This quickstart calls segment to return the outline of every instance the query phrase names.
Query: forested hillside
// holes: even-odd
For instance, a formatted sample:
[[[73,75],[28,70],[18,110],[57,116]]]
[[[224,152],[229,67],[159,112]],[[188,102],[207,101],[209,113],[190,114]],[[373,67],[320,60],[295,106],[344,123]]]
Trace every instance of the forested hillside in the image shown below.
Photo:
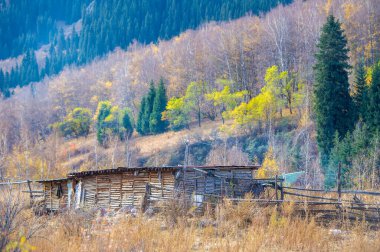
[[[117,0],[109,1],[97,0],[93,1],[85,0],[55,1],[38,0],[28,1],[21,0],[13,1],[2,0],[0,4],[0,59],[23,56],[14,62],[11,68],[0,71],[0,93],[4,96],[11,96],[13,88],[26,85],[31,82],[35,82],[45,77],[59,73],[67,65],[80,65],[102,56],[118,47],[125,49],[135,40],[141,43],[156,42],[160,39],[168,39],[188,29],[195,28],[204,22],[229,20],[238,18],[246,14],[257,14],[267,11],[279,3],[289,3],[290,0],[277,0],[233,1],[229,0],[217,1],[175,1],[161,0],[147,1],[131,0],[125,1]],[[39,65],[34,51],[47,44],[49,49]],[[80,30],[76,30],[74,25],[69,31],[64,31],[64,25],[70,25],[76,22],[80,23]]]
[[[147,26],[155,23],[156,29],[140,28],[127,39],[129,14],[116,22],[113,18],[122,7],[110,9],[107,1],[90,3],[83,11],[86,15],[77,34],[78,49],[72,51],[84,65],[67,67],[58,75],[46,78],[33,85],[15,89],[12,97],[1,101],[0,112],[1,177],[47,177],[80,169],[96,169],[126,165],[229,164],[259,163],[264,165],[260,175],[265,176],[297,171],[304,172],[302,184],[315,187],[333,187],[336,182],[337,169],[341,164],[344,187],[374,188],[379,186],[379,105],[380,16],[380,3],[375,0],[300,1],[278,6],[262,16],[250,15],[224,22],[208,22],[196,29],[181,31],[207,21],[234,18],[257,6],[233,7],[217,2],[214,7],[195,8],[203,4],[185,5],[159,12],[159,16],[145,17]],[[57,55],[47,61],[47,66],[53,64],[53,58],[68,50],[54,47],[50,52]],[[188,23],[174,22],[174,15],[181,15]],[[26,53],[24,59],[34,62],[33,54]],[[106,31],[114,26],[119,27],[108,37]],[[229,9],[216,15],[207,14],[221,9]],[[62,44],[70,45],[61,32]],[[114,49],[103,58],[93,58]],[[152,1],[145,8],[155,8]],[[259,5],[264,11],[270,6]],[[136,6],[143,9],[141,0]],[[108,21],[96,22],[104,17]],[[176,24],[173,28],[169,25],[172,21]]]

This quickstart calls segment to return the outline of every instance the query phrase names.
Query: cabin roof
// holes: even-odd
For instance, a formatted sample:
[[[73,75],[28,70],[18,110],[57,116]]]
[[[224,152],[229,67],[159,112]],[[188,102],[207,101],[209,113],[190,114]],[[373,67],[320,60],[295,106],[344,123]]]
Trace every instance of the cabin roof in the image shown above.
[[[69,179],[67,178],[56,178],[52,179],[46,179],[36,180],[35,182],[43,183],[46,182],[61,182],[66,181]]]
[[[165,166],[161,167],[119,167],[115,169],[92,170],[79,172],[73,172],[68,174],[69,179],[70,178],[79,177],[84,177],[93,175],[110,174],[114,174],[121,173],[129,171],[176,171],[184,168],[184,166]],[[239,169],[256,170],[261,166],[255,165],[251,165],[253,166],[188,166],[185,168],[189,169],[193,169],[195,168],[205,170],[230,170]]]

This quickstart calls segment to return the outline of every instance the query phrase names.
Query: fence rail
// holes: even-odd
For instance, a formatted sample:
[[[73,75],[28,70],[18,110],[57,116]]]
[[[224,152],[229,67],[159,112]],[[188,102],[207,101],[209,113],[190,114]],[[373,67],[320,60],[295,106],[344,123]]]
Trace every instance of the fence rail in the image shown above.
[[[380,196],[380,192],[367,191],[361,190],[341,190],[341,193],[344,194],[350,194],[365,195]],[[303,191],[315,192],[328,193],[338,193],[338,190],[331,190],[317,189],[313,189],[294,187],[282,187],[285,189]]]
[[[202,196],[202,200],[196,197],[191,197],[187,194],[187,200],[199,207],[207,205],[216,206],[226,199],[235,203],[246,202],[251,202],[263,206],[268,206],[275,205],[280,206],[283,204],[293,204],[297,207],[297,211],[301,213],[307,212],[328,218],[342,218],[343,214],[347,219],[361,219],[365,218],[368,221],[380,223],[380,200],[375,202],[362,202],[356,195],[363,195],[380,196],[380,192],[374,192],[358,190],[332,190],[311,189],[294,187],[286,187],[282,186],[283,181],[276,178],[274,179],[250,180],[254,183],[265,183],[271,190],[276,190],[273,196],[265,198],[243,198],[227,197],[224,195],[217,195],[218,191],[207,193],[196,192],[196,196]],[[187,193],[178,189],[161,187],[148,184],[146,188],[153,188],[173,192],[171,196],[167,196],[147,195],[147,201],[154,204],[156,202],[166,202],[175,198],[176,193]],[[351,194],[355,196],[351,200],[346,198],[342,199],[341,194]],[[278,191],[281,195],[281,198],[278,197]],[[306,193],[311,191],[312,195]],[[335,193],[336,197],[333,196]]]

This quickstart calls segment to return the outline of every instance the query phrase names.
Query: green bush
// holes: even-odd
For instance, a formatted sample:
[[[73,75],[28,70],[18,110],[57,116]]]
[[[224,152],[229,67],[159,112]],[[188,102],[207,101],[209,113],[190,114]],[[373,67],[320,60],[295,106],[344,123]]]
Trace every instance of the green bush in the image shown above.
[[[71,137],[77,138],[82,136],[86,136],[85,137],[89,134],[91,125],[91,117],[92,117],[91,113],[89,109],[83,108],[78,107],[78,108],[73,109],[65,118],[63,122],[61,122],[56,125],[60,132],[64,137],[73,138]]]

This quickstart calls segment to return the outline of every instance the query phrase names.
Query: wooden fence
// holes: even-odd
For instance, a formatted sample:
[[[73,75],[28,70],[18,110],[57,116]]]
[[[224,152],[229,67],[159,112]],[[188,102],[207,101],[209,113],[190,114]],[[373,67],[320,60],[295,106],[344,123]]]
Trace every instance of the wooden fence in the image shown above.
[[[44,192],[42,189],[40,184],[33,180],[23,180],[21,181],[14,181],[0,182],[0,189],[5,187],[14,188],[16,187],[19,191],[20,189],[22,193],[27,193],[29,196],[31,205],[32,204],[34,204],[35,200],[42,199],[44,198]]]
[[[252,179],[251,183],[260,183],[265,185],[266,189],[260,197],[242,198],[227,197],[211,193],[207,194],[197,193],[198,198],[193,195],[186,195],[185,198],[189,206],[196,206],[201,211],[204,206],[208,205],[215,206],[220,203],[225,198],[236,203],[248,201],[264,207],[274,205],[280,206],[285,203],[294,205],[296,211],[302,214],[317,215],[321,219],[338,219],[343,218],[353,220],[360,219],[364,219],[371,222],[380,222],[380,192],[357,190],[341,190],[338,186],[338,190],[331,190],[313,189],[283,186],[283,180],[276,178],[266,179]],[[171,196],[159,197],[150,194],[150,189],[157,186],[147,184],[146,197],[144,209],[150,206],[157,207],[157,202],[163,202],[174,199],[181,200],[180,196],[185,194],[179,190],[173,191],[173,189],[163,188],[155,188],[166,191],[171,192]],[[359,198],[362,196],[366,198]]]

